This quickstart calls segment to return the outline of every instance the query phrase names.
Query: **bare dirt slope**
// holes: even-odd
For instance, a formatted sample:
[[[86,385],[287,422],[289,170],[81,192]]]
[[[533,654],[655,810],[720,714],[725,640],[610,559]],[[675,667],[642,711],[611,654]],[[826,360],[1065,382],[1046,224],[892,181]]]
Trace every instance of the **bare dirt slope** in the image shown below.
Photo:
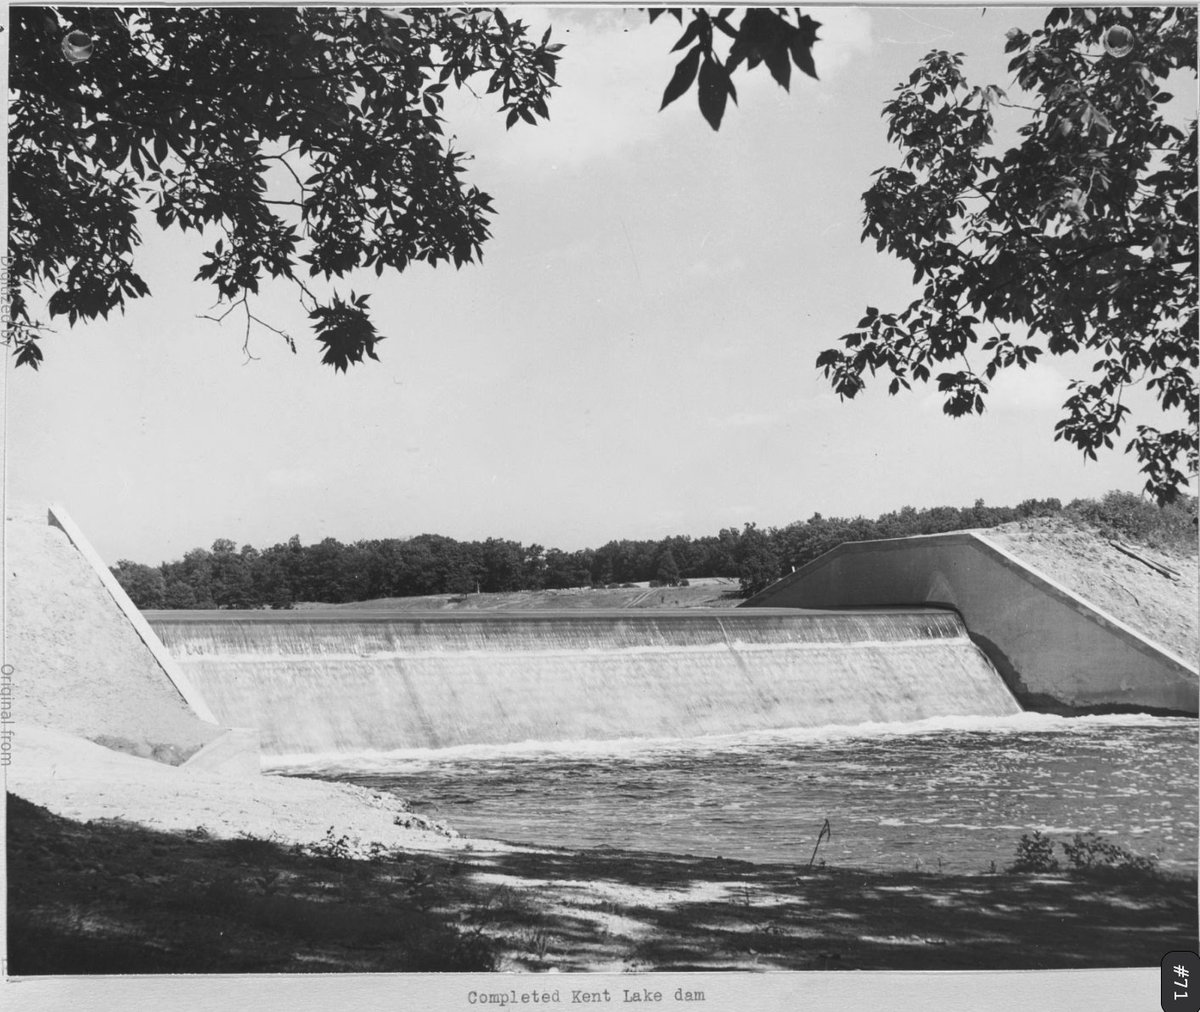
[[[1179,574],[1178,578],[1164,575],[1150,566],[1127,555],[1095,531],[1059,518],[1036,518],[978,532],[1118,620],[1124,622],[1194,666],[1200,653],[1197,555],[1193,553],[1132,546],[1139,555]]]

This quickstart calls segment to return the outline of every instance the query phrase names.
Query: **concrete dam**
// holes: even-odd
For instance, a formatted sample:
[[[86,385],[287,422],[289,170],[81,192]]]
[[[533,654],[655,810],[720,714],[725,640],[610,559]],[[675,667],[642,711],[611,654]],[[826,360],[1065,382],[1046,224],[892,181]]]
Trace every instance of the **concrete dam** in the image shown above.
[[[908,606],[843,612],[770,608],[688,611],[359,615],[343,612],[148,612],[147,619],[193,687],[222,725],[258,728],[264,754],[306,755],[529,742],[675,738],[797,727],[907,721],[954,715],[1004,716],[1022,709],[954,611]]]

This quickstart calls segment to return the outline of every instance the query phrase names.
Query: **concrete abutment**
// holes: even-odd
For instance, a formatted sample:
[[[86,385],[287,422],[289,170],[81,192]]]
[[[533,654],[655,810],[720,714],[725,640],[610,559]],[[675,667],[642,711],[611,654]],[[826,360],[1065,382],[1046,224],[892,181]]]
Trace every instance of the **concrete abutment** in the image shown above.
[[[750,598],[741,607],[848,608],[927,605],[952,608],[960,614],[973,641],[986,653],[1020,703],[1029,710],[1070,714],[1136,711],[1195,716],[1200,709],[1197,668],[1020,560],[979,533],[955,533],[843,544]]]

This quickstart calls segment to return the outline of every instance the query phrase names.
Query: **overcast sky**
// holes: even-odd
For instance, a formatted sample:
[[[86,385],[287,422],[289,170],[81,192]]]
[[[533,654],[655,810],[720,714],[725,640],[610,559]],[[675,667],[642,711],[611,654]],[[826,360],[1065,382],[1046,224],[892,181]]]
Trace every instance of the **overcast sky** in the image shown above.
[[[568,549],[677,533],[703,535],[748,521],[777,526],[813,515],[873,515],[906,505],[1011,505],[1030,497],[1071,498],[1142,486],[1133,460],[1117,452],[1092,463],[1051,437],[1068,380],[1084,370],[1062,359],[996,381],[986,416],[951,421],[928,388],[889,399],[883,388],[842,404],[814,369],[814,358],[856,323],[867,304],[898,309],[911,298],[910,270],[860,243],[861,195],[874,169],[895,161],[879,111],[893,89],[931,47],[964,51],[972,79],[1007,85],[1004,32],[1041,21],[1042,10],[988,7],[962,10],[814,9],[823,26],[814,54],[821,81],[795,76],[788,96],[762,72],[737,78],[740,101],[715,135],[699,116],[693,92],[662,113],[656,111],[674,62],[675,22],[619,10],[525,9],[518,15],[566,42],[550,122],[505,132],[494,99],[456,103],[449,129],[472,154],[471,180],[493,195],[498,214],[483,263],[460,270],[419,268],[377,280],[372,273],[337,287],[371,292],[382,360],[341,375],[323,366],[291,289],[269,289],[254,311],[297,337],[297,356],[268,331],[255,334],[247,363],[239,323],[197,319],[212,304],[213,289],[191,280],[201,259],[197,239],[147,226],[140,265],[153,293],[109,321],[60,331],[46,341],[43,370],[9,370],[6,386],[8,497],[25,503],[62,502],[105,558],[157,563],[222,537],[264,548],[298,533],[304,542],[437,533],[463,539],[502,537]]]

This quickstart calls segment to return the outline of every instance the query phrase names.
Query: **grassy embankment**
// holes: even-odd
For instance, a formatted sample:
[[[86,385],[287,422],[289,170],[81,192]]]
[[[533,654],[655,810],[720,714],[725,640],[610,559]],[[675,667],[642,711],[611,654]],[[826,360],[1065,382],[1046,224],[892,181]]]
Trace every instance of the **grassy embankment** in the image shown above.
[[[775,865],[610,850],[431,854],[384,852],[369,860],[351,860],[337,838],[307,850],[253,838],[218,840],[199,832],[172,835],[121,822],[75,823],[12,796],[8,797],[9,969],[13,974],[68,973],[537,970],[904,969],[1058,968],[1155,965],[1166,950],[1196,948],[1196,877],[1111,871],[1106,875],[884,872]]]

